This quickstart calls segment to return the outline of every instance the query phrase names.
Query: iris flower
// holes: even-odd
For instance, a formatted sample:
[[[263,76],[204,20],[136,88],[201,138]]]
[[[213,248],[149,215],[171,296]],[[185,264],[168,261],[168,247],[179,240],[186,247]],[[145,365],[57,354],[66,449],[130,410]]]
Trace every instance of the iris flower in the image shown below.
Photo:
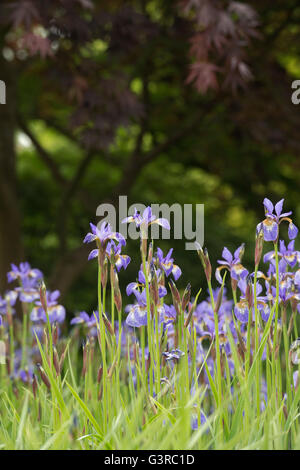
[[[169,352],[163,352],[162,355],[165,356],[165,357],[167,361],[171,360],[175,360],[174,359],[178,361],[185,353],[179,349],[177,348]]]
[[[246,295],[247,283],[245,280],[240,280],[238,285],[242,293],[240,300],[234,307],[234,313],[237,319],[242,323],[248,323],[249,315],[249,305],[246,299]],[[270,314],[270,310],[269,306],[267,302],[269,296],[261,296],[262,291],[262,287],[258,281],[256,285],[256,290],[257,308],[260,313],[263,320],[266,321],[268,320]],[[252,305],[250,310],[253,315],[254,309]],[[254,290],[252,284],[252,292]]]
[[[113,232],[111,227],[108,223],[104,221],[101,225],[99,230],[94,224],[90,223],[90,225],[92,232],[90,232],[84,237],[83,243],[90,243],[96,241],[98,248],[91,251],[89,255],[88,260],[92,259],[98,256],[99,248],[106,249],[107,245],[110,240],[116,240],[119,244],[123,245],[127,244],[124,238],[121,234],[117,232]]]
[[[161,267],[164,272],[165,272],[166,276],[170,276],[171,272],[176,282],[178,280],[182,273],[181,269],[175,264],[174,263],[174,259],[170,257],[172,256],[173,249],[172,247],[164,258],[163,251],[159,248],[157,248],[157,256],[158,266]]]
[[[280,239],[279,245],[279,249],[278,256],[282,258],[290,267],[294,267],[296,264],[298,260],[299,254],[299,252],[294,250],[294,245],[295,241],[293,239],[286,248],[284,241]],[[270,262],[270,260],[274,260],[275,258],[275,252],[274,250],[265,254],[263,259],[265,263]]]
[[[126,308],[126,312],[128,312],[128,315],[126,319],[126,325],[133,327],[139,327],[147,325],[147,303],[146,290],[144,289],[141,293],[137,290],[132,290],[135,296],[137,301],[135,304],[129,305]],[[163,321],[164,310],[164,306],[158,305],[157,308],[159,323]]]
[[[293,223],[291,219],[287,217],[293,213],[291,211],[282,213],[284,199],[282,199],[276,203],[275,208],[272,202],[266,197],[263,202],[265,209],[265,213],[266,217],[261,223],[257,225],[257,234],[263,229],[264,241],[277,241],[279,234],[279,225],[283,220],[289,222],[288,235],[291,240],[296,238],[298,231],[297,227]]]
[[[126,269],[131,260],[131,258],[127,255],[122,255],[121,252],[122,245],[120,242],[117,246],[116,243],[112,240],[108,242],[106,250],[107,255],[110,260],[116,267],[118,271],[118,272],[122,269],[120,268]]]
[[[65,308],[57,303],[57,300],[61,293],[57,290],[51,293],[48,290],[46,294],[47,304],[47,309],[49,317],[50,323],[56,322],[61,323],[65,320],[65,314],[66,316]],[[46,322],[47,320],[46,314],[44,310],[40,301],[36,301],[35,304],[36,305],[33,309],[30,315],[30,319],[34,322]]]
[[[27,303],[31,303],[38,299],[40,297],[37,285],[36,279],[26,278],[24,278],[21,287],[17,287],[16,286],[15,291],[19,293],[19,298],[21,302]]]
[[[96,325],[97,321],[97,318],[99,322],[99,316],[98,311],[94,312],[90,317],[85,311],[83,311],[79,313],[79,315],[73,318],[70,323],[71,325],[84,324],[89,328],[90,328]],[[96,314],[96,318],[95,316]]]
[[[10,291],[5,294],[5,295],[3,299],[0,294],[0,298],[0,313],[4,314],[8,313],[7,312],[8,305],[9,306],[13,307],[15,305],[17,297],[18,294],[14,291]]]
[[[143,216],[138,212],[136,207],[133,215],[126,218],[122,220],[122,223],[129,223],[134,222],[137,228],[139,228],[141,232],[142,238],[147,238],[147,231],[149,226],[153,224],[157,224],[170,231],[170,226],[168,220],[164,218],[156,218],[156,216],[152,214],[152,210],[149,205],[143,212]]]
[[[225,247],[224,248],[222,254],[223,259],[217,262],[222,265],[216,269],[216,278],[221,285],[223,282],[221,275],[221,269],[228,269],[232,278],[238,281],[240,279],[244,279],[248,276],[248,272],[241,263],[241,259],[244,249],[244,243],[240,247],[235,250],[234,255]]]
[[[20,263],[19,267],[14,264],[11,264],[11,269],[12,270],[7,273],[7,278],[9,283],[19,279],[22,281],[25,279],[32,280],[37,280],[43,277],[43,276],[40,270],[36,269],[32,269],[29,263],[27,262],[22,262],[24,263]]]
[[[146,281],[144,273],[141,265],[141,267],[138,274],[138,278],[136,282],[132,282],[128,284],[126,290],[126,294],[129,296],[140,288],[144,289],[146,285]],[[150,284],[153,277],[154,276],[156,276],[157,281],[158,285],[158,290],[159,296],[160,298],[164,297],[167,293],[167,291],[165,287],[160,283],[161,281],[161,274],[160,270],[158,270],[152,269],[149,275],[148,280]]]

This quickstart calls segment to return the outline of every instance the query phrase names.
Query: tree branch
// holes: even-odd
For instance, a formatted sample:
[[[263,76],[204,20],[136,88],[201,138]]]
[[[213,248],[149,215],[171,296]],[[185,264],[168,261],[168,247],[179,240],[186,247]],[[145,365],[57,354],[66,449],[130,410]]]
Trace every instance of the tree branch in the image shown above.
[[[68,182],[63,176],[60,172],[58,167],[52,158],[46,150],[42,146],[27,125],[19,115],[18,118],[18,124],[21,130],[29,137],[37,151],[40,157],[50,171],[53,177],[61,187],[68,183]]]
[[[164,152],[177,143],[191,132],[200,123],[201,119],[205,115],[215,106],[215,101],[212,101],[203,109],[198,113],[178,131],[168,138],[163,142],[150,151],[146,153],[139,158],[136,151],[139,147],[139,144],[132,154],[125,170],[121,181],[116,186],[112,192],[110,198],[106,198],[105,202],[110,201],[115,202],[120,194],[126,190],[127,195],[144,167],[155,159]],[[80,247],[66,254],[60,259],[55,267],[49,283],[60,289],[63,296],[66,293],[74,281],[80,274],[87,264],[87,259],[90,248],[88,245],[81,245]],[[105,201],[100,201],[100,203]]]

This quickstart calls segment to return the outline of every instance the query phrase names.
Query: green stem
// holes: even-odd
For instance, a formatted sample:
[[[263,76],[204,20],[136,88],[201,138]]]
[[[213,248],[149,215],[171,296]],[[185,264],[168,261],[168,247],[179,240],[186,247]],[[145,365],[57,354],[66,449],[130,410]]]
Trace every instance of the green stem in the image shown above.
[[[148,342],[148,346],[150,357],[149,375],[150,379],[150,393],[152,397],[153,395],[153,376],[152,372],[153,368],[152,363],[153,363],[153,359],[152,336],[151,337],[152,326],[150,304],[150,300],[149,283],[148,276],[146,268],[146,260],[144,252],[142,252],[142,258],[143,270],[145,278],[146,293],[147,305],[147,330]]]
[[[103,364],[103,378],[102,376],[103,384],[103,412],[104,432],[107,433],[107,392],[106,386],[107,380],[107,374],[106,351],[106,345],[105,328],[104,321],[102,315],[103,310],[102,303],[102,296],[101,273],[101,269],[100,262],[98,262],[98,308],[99,316],[100,338],[100,345]]]
[[[254,299],[255,321],[255,358],[257,353],[259,344],[258,326],[259,320],[258,316],[257,299],[257,279],[258,265],[255,266],[254,279]],[[256,358],[256,362],[255,366],[256,370],[256,390],[257,412],[257,423],[259,427],[260,407],[260,363],[259,358]],[[250,317],[251,316],[251,312],[249,312]]]
[[[216,405],[220,406],[222,401],[222,385],[221,376],[222,378],[221,371],[221,362],[220,349],[219,332],[218,315],[215,310],[215,304],[213,296],[212,286],[210,281],[208,281],[208,285],[210,296],[212,306],[214,313],[215,330],[216,362],[217,380],[218,400],[218,404]]]

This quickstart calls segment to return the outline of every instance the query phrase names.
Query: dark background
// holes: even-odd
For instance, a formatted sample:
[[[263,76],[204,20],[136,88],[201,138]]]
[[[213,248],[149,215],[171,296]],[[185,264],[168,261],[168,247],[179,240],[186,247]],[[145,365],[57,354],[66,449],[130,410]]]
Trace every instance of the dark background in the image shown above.
[[[0,2],[0,79],[5,81],[7,89],[6,105],[0,105],[0,290],[6,290],[6,273],[11,262],[26,260],[44,272],[48,287],[61,289],[63,301],[70,313],[85,309],[90,312],[96,305],[96,261],[86,262],[90,246],[81,245],[90,221],[97,222],[96,207],[103,202],[116,203],[119,195],[128,195],[128,203],[205,204],[205,242],[213,264],[220,257],[224,244],[233,251],[242,242],[246,243],[244,264],[252,271],[255,226],[263,217],[262,200],[267,196],[274,202],[285,197],[284,209],[293,210],[295,224],[300,224],[299,186],[300,166],[299,151],[300,107],[291,103],[292,81],[300,78],[300,7],[298,1],[254,1],[250,3],[212,0],[132,1],[53,0],[49,2],[30,0]],[[184,240],[160,242],[164,251],[173,245],[175,261],[182,267],[183,275],[178,284],[181,289],[190,280],[195,294],[204,277],[195,252],[184,251]],[[132,258],[131,265],[119,276],[122,287],[135,279],[140,262],[138,243],[129,240],[126,251]]]

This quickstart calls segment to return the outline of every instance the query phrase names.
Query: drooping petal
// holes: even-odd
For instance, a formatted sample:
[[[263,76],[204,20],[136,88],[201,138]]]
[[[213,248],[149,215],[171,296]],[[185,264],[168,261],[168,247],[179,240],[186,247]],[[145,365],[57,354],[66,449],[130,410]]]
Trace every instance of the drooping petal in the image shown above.
[[[290,240],[292,240],[296,238],[298,233],[298,229],[292,222],[289,224],[288,231],[288,235]]]
[[[172,272],[175,282],[176,281],[178,280],[182,273],[182,272],[179,266],[175,265],[173,265]]]
[[[225,266],[221,266],[217,268],[215,272],[215,276],[217,280],[221,285],[223,282],[220,271],[225,268],[227,267]]]
[[[124,246],[126,245],[126,241],[124,237],[121,233],[117,232],[114,232],[108,237],[116,240],[120,243],[119,244]]]
[[[85,237],[83,241],[83,243],[89,243],[95,241],[97,237],[92,233],[89,232]]]
[[[132,282],[128,284],[126,288],[126,292],[127,296],[130,296],[133,292],[135,290],[138,288],[138,283],[134,282]]]
[[[242,264],[238,263],[239,264],[234,264],[231,269],[231,277],[236,280],[243,279],[244,279],[248,276],[249,272],[248,271]]]
[[[119,255],[115,263],[118,271],[123,267],[125,270],[132,259],[127,255]]]
[[[295,274],[294,281],[295,285],[299,286],[300,288],[300,269],[298,269]]]
[[[270,309],[267,303],[263,302],[259,302],[257,306],[261,316],[263,320],[263,321],[267,322],[269,318],[270,314]]]
[[[32,311],[31,312],[30,317],[31,321],[36,322],[41,321],[43,318],[43,309],[39,307],[34,307]]]
[[[63,323],[65,319],[66,313],[65,308],[61,305],[57,305],[54,310],[53,313],[53,321],[55,321],[59,323]]]
[[[74,317],[70,322],[71,325],[81,324],[84,323],[84,319],[82,317],[78,316],[79,317]]]
[[[98,252],[99,250],[97,249],[95,249],[91,251],[88,257],[88,261],[89,260],[96,258],[98,256]]]
[[[297,263],[297,252],[293,252],[285,255],[284,258],[286,260],[290,267],[294,267]]]
[[[145,285],[146,283],[146,281],[144,273],[140,268],[138,275],[138,281],[139,283]]]
[[[246,301],[242,300],[236,304],[234,310],[235,315],[238,320],[242,323],[246,323],[248,322],[249,314],[249,309]]]
[[[159,218],[161,219],[157,219],[152,222],[153,223],[155,223],[159,225],[168,230],[170,230],[170,225],[167,219],[163,218]]]
[[[143,307],[137,306],[133,306],[133,308],[129,313],[129,314],[126,319],[126,323],[128,326],[135,327],[139,327],[147,325],[147,309]]]
[[[159,294],[159,298],[162,298],[167,295],[167,289],[163,286],[159,286],[159,290],[158,288]]]
[[[273,259],[275,256],[275,251],[271,251],[267,253],[266,253],[263,258],[263,262],[266,263],[270,262],[272,258]]]
[[[268,218],[263,221],[263,228],[264,240],[267,241],[276,241],[278,237],[278,226],[277,222],[270,218]]]

